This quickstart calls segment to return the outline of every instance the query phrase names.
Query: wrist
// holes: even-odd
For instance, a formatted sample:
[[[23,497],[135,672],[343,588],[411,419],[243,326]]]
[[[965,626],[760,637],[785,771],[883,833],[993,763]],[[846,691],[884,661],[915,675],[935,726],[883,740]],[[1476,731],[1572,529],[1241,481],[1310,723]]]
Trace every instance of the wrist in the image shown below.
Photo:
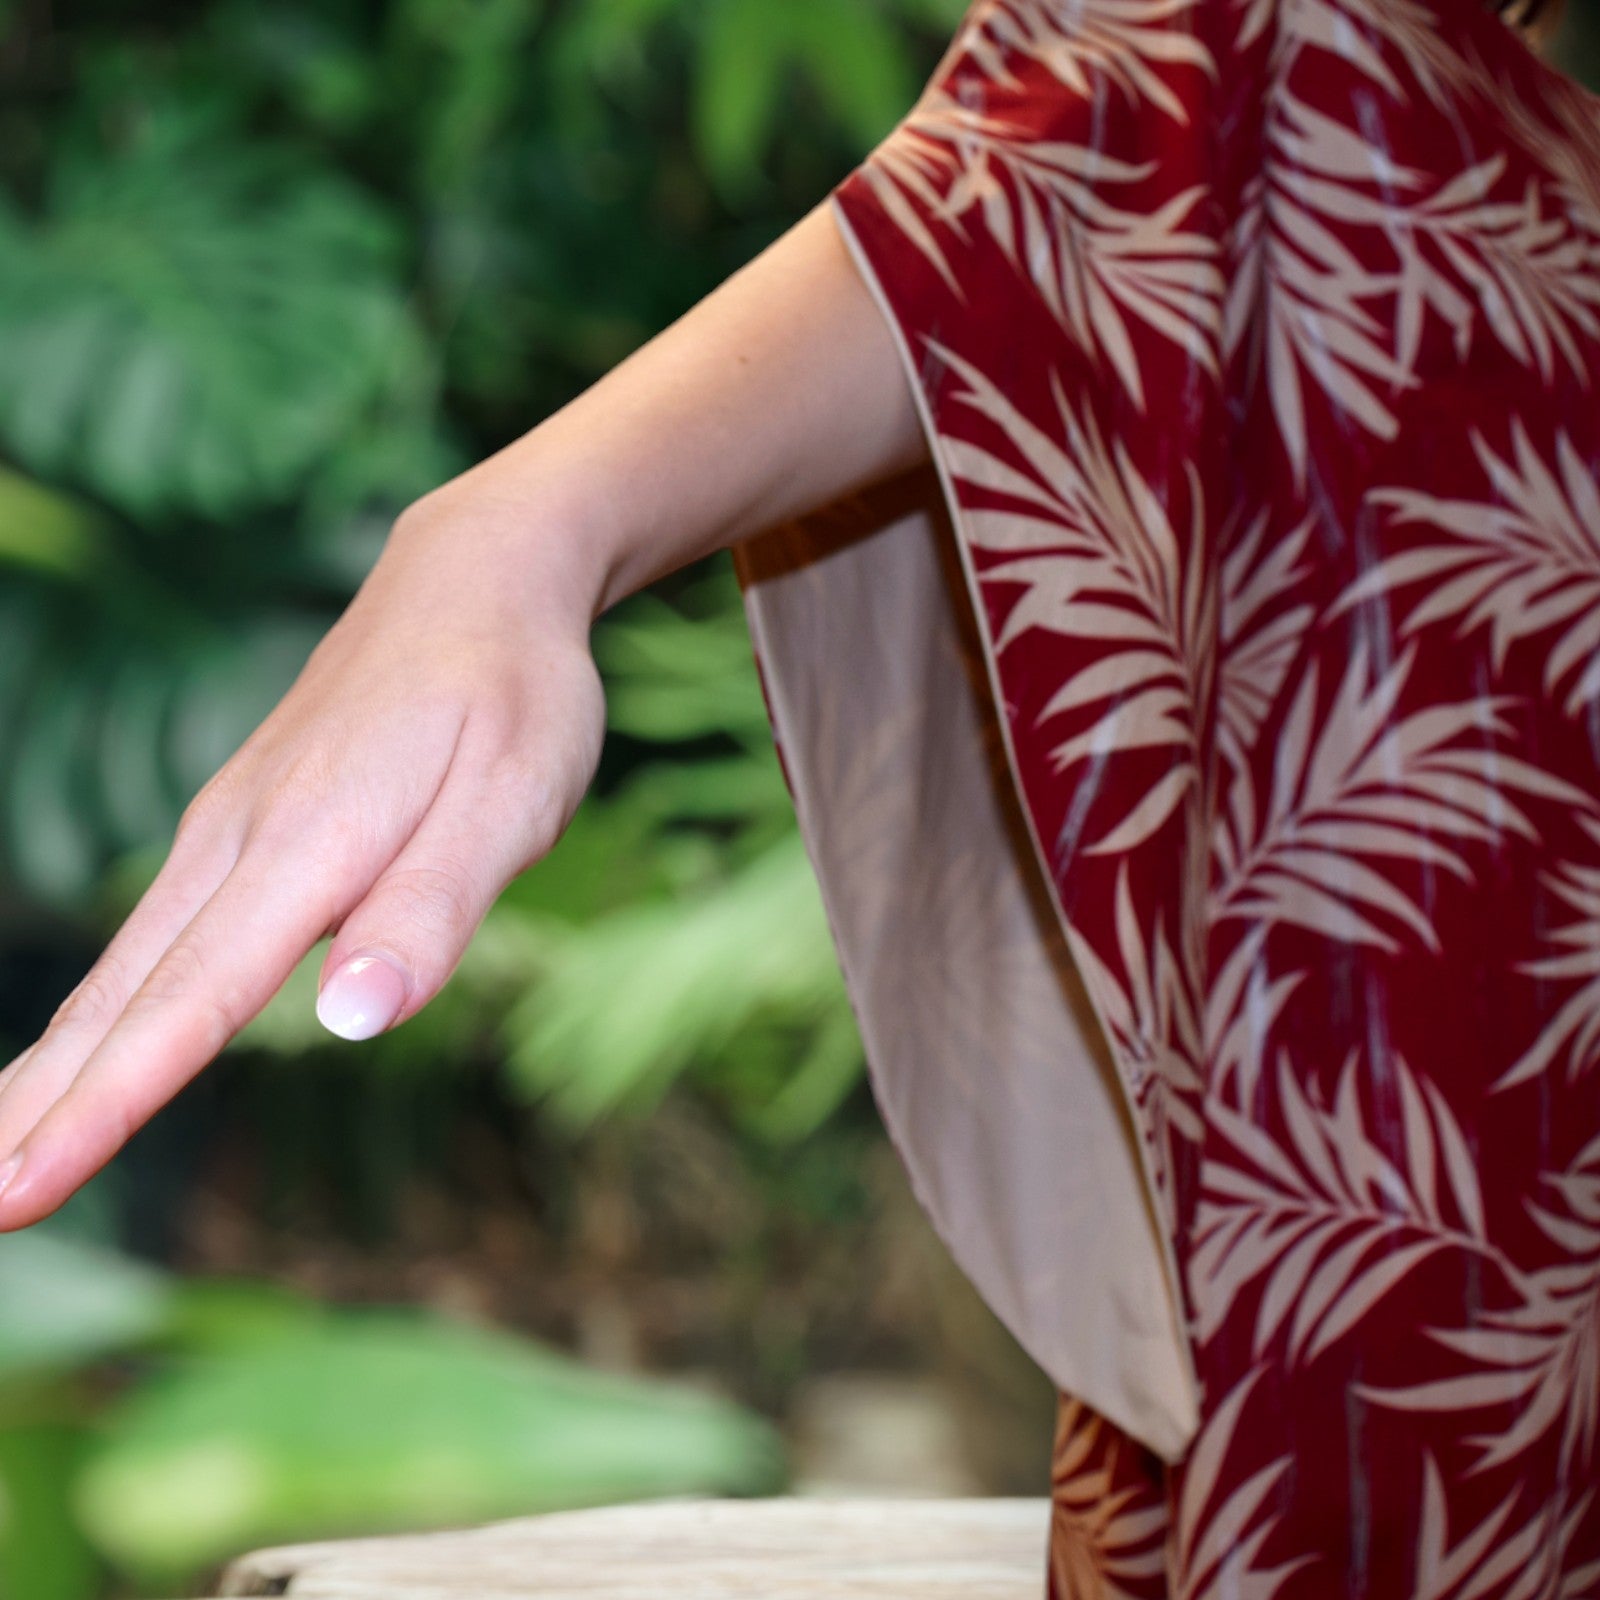
[[[610,598],[610,561],[592,518],[558,497],[493,482],[491,460],[413,501],[397,518],[389,541],[402,559],[414,553],[429,572],[442,572],[447,560],[455,571],[467,573],[516,614],[587,638],[591,625]]]

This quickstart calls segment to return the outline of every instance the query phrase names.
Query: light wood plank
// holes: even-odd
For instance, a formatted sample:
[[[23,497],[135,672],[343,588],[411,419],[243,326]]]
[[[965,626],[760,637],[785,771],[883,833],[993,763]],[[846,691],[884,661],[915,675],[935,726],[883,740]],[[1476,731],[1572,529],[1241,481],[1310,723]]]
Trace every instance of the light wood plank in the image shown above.
[[[295,1600],[545,1600],[938,1600],[1043,1600],[1050,1506],[1046,1498],[881,1499],[803,1496],[762,1499],[679,1498],[538,1515],[463,1530],[274,1547],[240,1557],[223,1574],[224,1596],[288,1595]]]

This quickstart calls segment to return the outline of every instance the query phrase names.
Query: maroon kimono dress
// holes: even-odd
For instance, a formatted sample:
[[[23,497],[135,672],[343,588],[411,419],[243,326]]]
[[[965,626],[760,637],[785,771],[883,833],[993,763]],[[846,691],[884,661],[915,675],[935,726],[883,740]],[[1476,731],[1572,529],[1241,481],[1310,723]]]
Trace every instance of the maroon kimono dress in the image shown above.
[[[1600,126],[1600,101],[1557,72],[1480,0],[975,0],[916,106],[828,197],[848,247],[893,332],[933,453],[928,468],[739,546],[736,562],[777,741],[888,1127],[926,1210],[963,1269],[1059,1388],[1051,1529],[1040,1594],[1262,1600],[1552,1600],[1600,1595]]]

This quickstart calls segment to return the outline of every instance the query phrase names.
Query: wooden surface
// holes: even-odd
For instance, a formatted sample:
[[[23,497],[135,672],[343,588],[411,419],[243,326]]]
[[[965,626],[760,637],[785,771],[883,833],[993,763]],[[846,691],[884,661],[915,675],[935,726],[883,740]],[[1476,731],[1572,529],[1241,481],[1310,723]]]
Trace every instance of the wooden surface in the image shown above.
[[[664,1600],[1022,1600],[1043,1600],[1050,1507],[1046,1498],[888,1499],[777,1497],[745,1500],[685,1498],[539,1515],[457,1531],[274,1547],[239,1557],[223,1574],[225,1596],[287,1595],[297,1600]]]

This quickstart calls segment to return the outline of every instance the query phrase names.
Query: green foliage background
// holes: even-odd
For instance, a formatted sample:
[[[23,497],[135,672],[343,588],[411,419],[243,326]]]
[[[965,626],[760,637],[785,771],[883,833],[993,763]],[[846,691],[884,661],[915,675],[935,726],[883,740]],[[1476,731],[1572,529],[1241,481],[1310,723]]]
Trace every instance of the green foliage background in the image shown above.
[[[964,0],[215,0],[180,5],[0,0],[0,1055],[28,1044],[151,878],[185,802],[274,704],[369,567],[398,509],[562,405],[753,256],[827,192],[908,107],[964,9]],[[251,1205],[275,1227],[319,1184],[358,1250],[384,1237],[416,1172],[448,1177],[447,1141],[469,1085],[492,1080],[535,1206],[580,1259],[602,1254],[612,1172],[645,1158],[648,1120],[673,1103],[695,1153],[673,1180],[729,1304],[755,1329],[743,1397],[773,1403],[810,1356],[804,1332],[774,1330],[757,1314],[788,1257],[816,1276],[829,1236],[852,1263],[876,1130],[854,1027],[772,746],[730,566],[719,557],[622,604],[596,632],[612,723],[596,788],[556,851],[506,890],[447,989],[421,1016],[352,1056],[314,1023],[315,950],[217,1068],[248,1112]],[[525,1333],[465,1326],[426,1307],[351,1307],[266,1280],[175,1272],[167,1262],[216,1102],[196,1085],[47,1225],[0,1241],[0,1595],[50,1600],[191,1591],[228,1554],[274,1540],[458,1521],[668,1491],[769,1492],[786,1481],[783,1443],[756,1406],[586,1369]],[[1596,60],[1586,14],[1573,7],[1563,50],[1579,72]]]
[[[398,509],[563,404],[715,286],[815,203],[906,109],[961,12],[958,0],[393,0],[59,7],[0,3],[0,1052],[28,1044],[150,880],[185,803],[278,699],[372,562]],[[216,1068],[249,1095],[264,1218],[294,1217],[299,1187],[325,1178],[357,1238],[381,1236],[414,1168],[438,1165],[460,1080],[489,1073],[518,1120],[512,1137],[545,1165],[551,1215],[585,1214],[584,1141],[621,1152],[665,1095],[687,1095],[745,1174],[753,1218],[727,1269],[760,1283],[777,1219],[850,1207],[837,1178],[872,1131],[857,1039],[772,746],[727,559],[682,574],[609,613],[596,633],[613,719],[597,786],[557,851],[509,888],[439,1000],[350,1064],[311,1012],[317,948]],[[782,1444],[765,1419],[717,1397],[585,1370],[532,1337],[468,1329],[423,1307],[354,1308],[245,1278],[174,1274],[160,1259],[192,1194],[182,1131],[206,1115],[175,1105],[46,1225],[0,1242],[0,1593],[46,1600],[188,1590],[228,1554],[271,1540],[475,1518],[661,1492],[770,1492],[786,1480]]]

